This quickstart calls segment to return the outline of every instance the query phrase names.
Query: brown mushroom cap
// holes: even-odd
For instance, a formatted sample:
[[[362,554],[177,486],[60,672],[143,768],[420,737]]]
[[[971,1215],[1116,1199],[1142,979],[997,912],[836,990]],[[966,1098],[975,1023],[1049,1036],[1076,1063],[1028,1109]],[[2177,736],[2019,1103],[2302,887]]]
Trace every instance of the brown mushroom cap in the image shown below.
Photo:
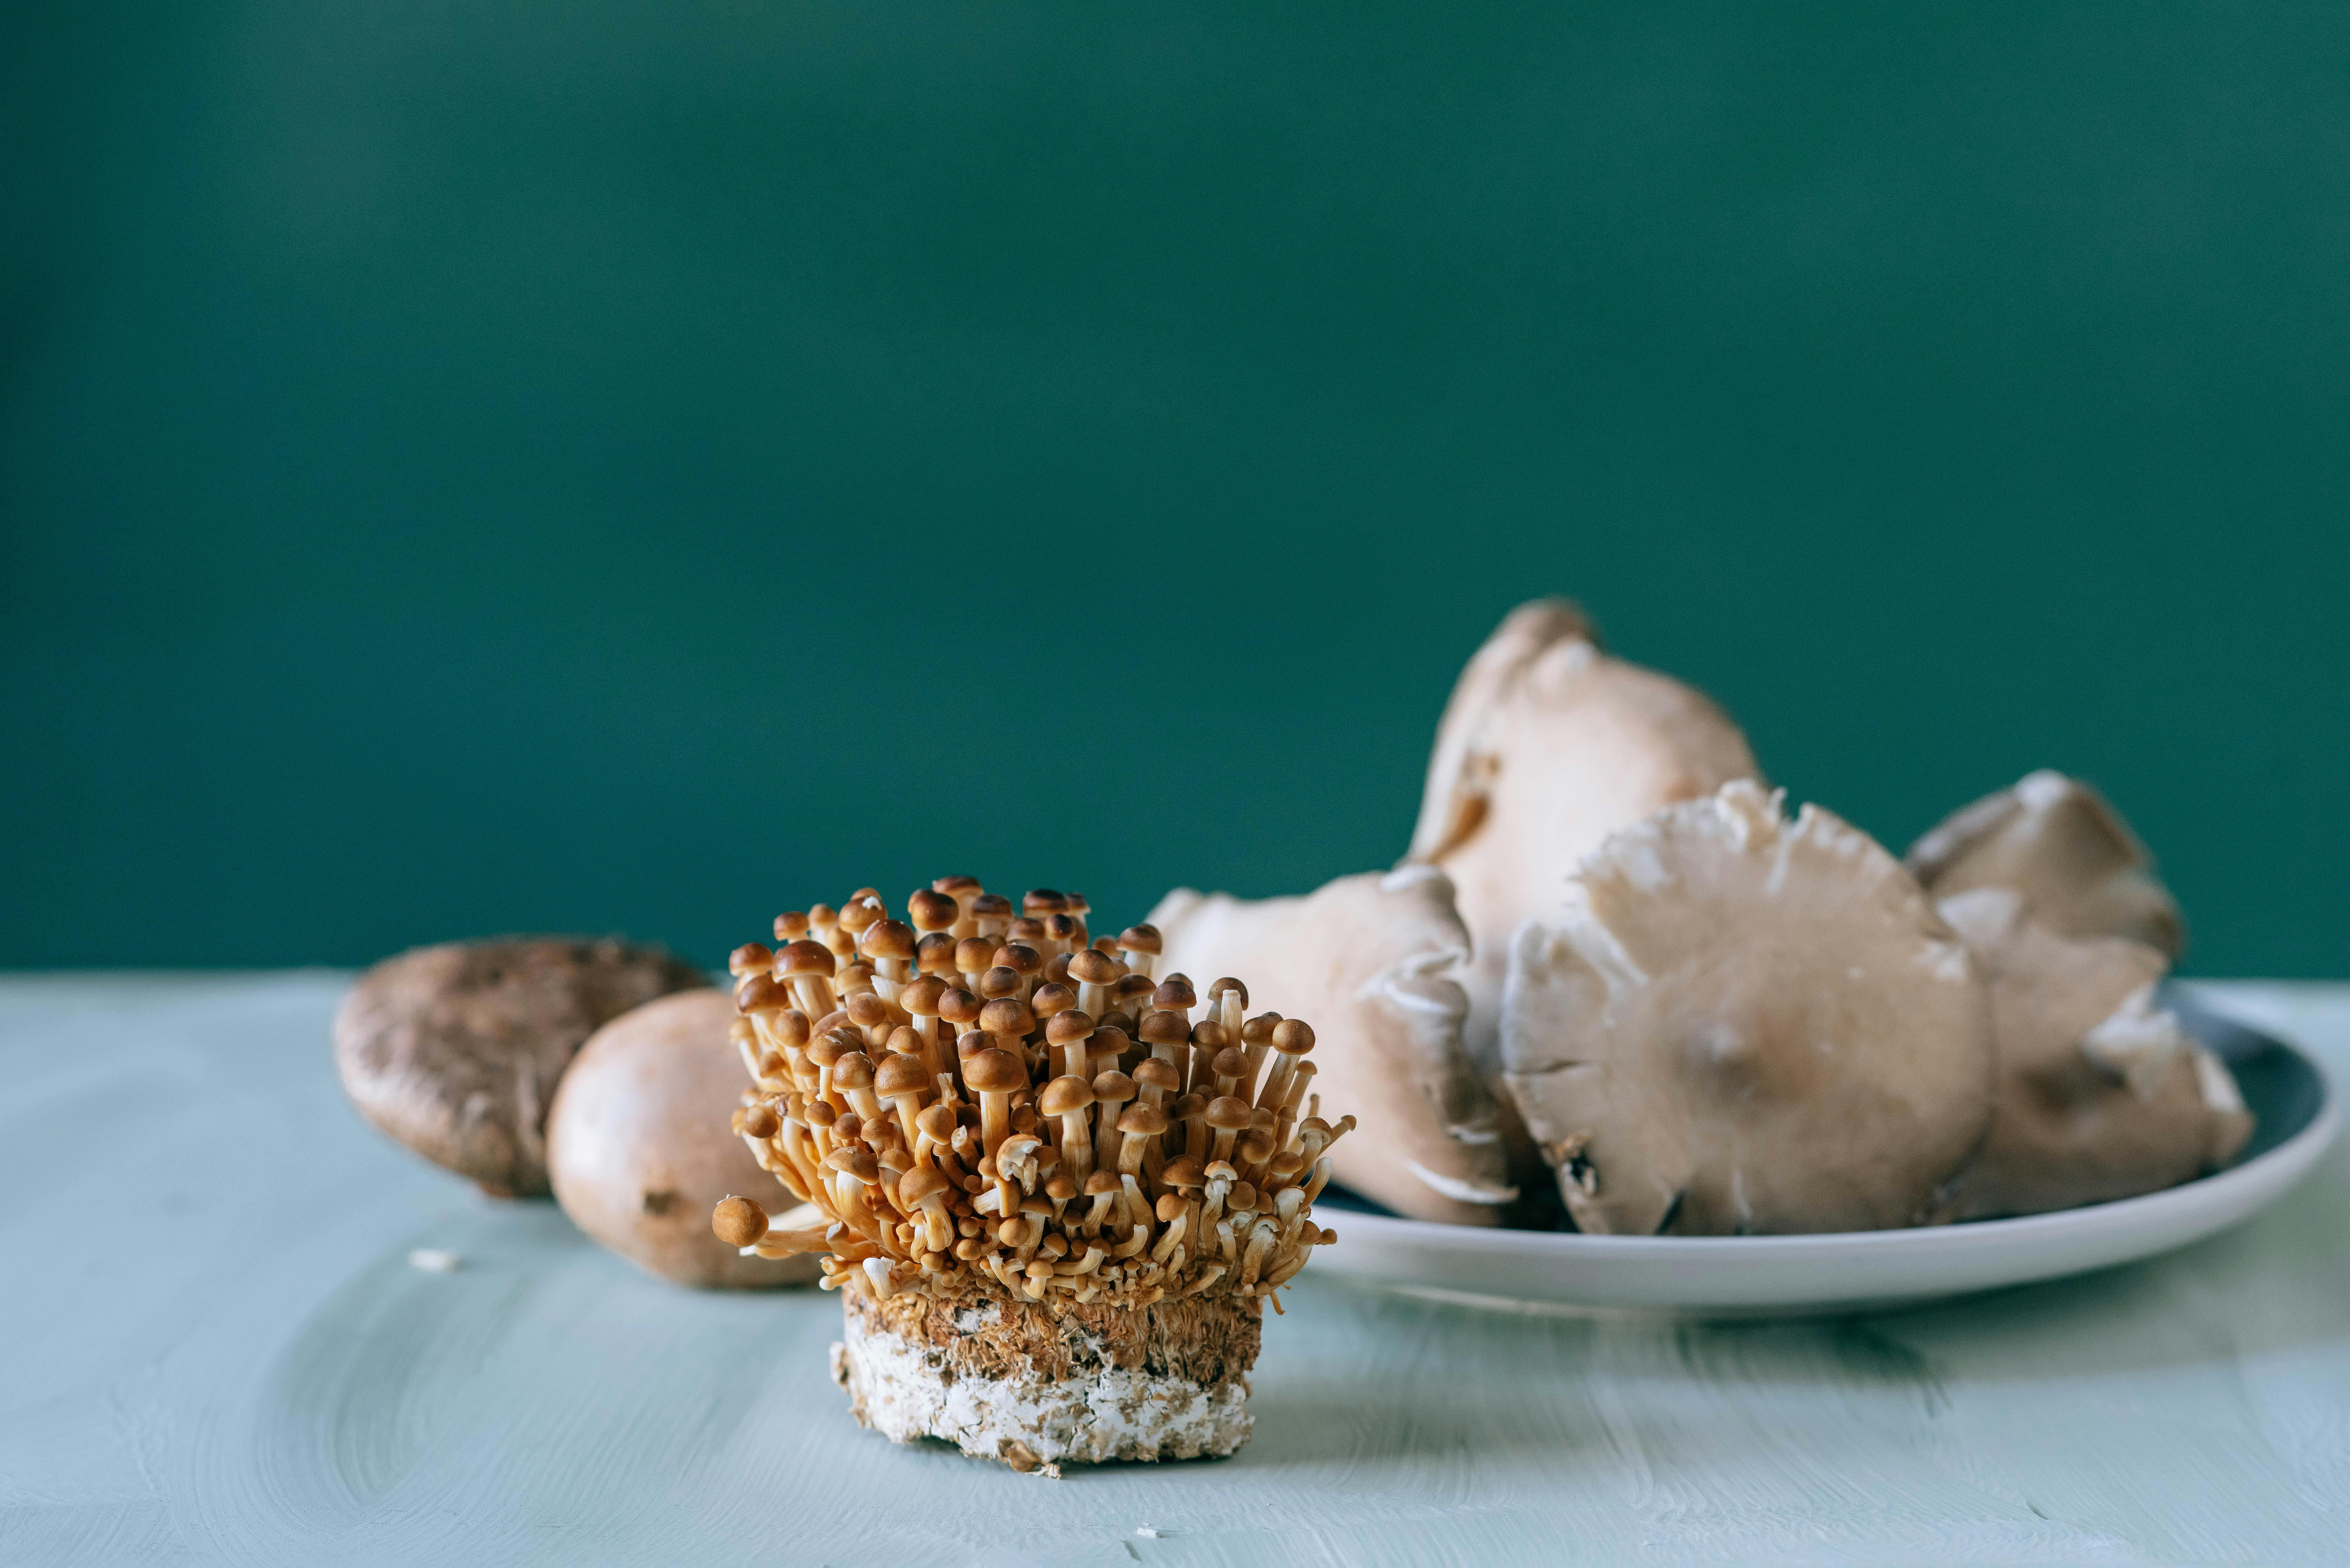
[[[915,1055],[892,1052],[875,1072],[871,1086],[878,1096],[886,1098],[930,1090],[933,1085],[920,1058]]]
[[[1942,900],[1983,886],[2012,888],[2022,898],[2032,923],[2062,937],[2127,937],[2175,961],[2184,947],[2184,929],[2177,904],[2153,873],[2153,858],[2111,806],[2090,785],[2044,769],[1960,810],[1916,841],[1904,859],[1932,897]]]
[[[1122,968],[1116,960],[1097,949],[1088,948],[1071,956],[1067,972],[1078,982],[1107,986],[1114,984],[1123,974]]]
[[[925,1199],[948,1190],[949,1182],[942,1173],[931,1166],[918,1166],[909,1169],[898,1179],[897,1190],[900,1202],[910,1209]]]
[[[1138,1102],[1122,1111],[1115,1126],[1120,1133],[1148,1137],[1164,1134],[1168,1126],[1168,1119],[1163,1111],[1145,1102]]]
[[[589,1036],[610,1020],[656,997],[709,984],[702,971],[660,950],[618,940],[553,937],[508,939],[421,948],[379,963],[360,977],[342,1003],[332,1029],[337,1066],[345,1092],[369,1122],[409,1148],[499,1195],[545,1195],[549,1189],[546,1145],[546,1115],[567,1068]]]
[[[565,1212],[590,1237],[653,1273],[685,1284],[754,1288],[814,1282],[819,1270],[813,1257],[774,1259],[741,1256],[733,1250],[758,1239],[726,1243],[712,1231],[713,1208],[731,1194],[768,1194],[788,1205],[780,1187],[727,1126],[743,1084],[742,1063],[727,1034],[733,1012],[723,993],[696,990],[649,1002],[608,1023],[583,1046],[556,1096],[546,1129],[553,1186]],[[735,1218],[748,1222],[750,1203]]]
[[[1939,910],[1967,942],[1988,978],[1998,1051],[1995,1112],[1985,1145],[1958,1183],[1944,1213],[1956,1220],[2041,1212],[2155,1191],[2222,1166],[2240,1150],[2254,1125],[2227,1069],[2153,1002],[2153,989],[2167,967],[2159,951],[2119,937],[2067,938],[2040,927],[2013,889],[1982,887],[1942,901]]]
[[[829,978],[836,973],[837,962],[834,953],[820,942],[802,939],[790,944],[776,954],[773,973],[779,979],[809,976]]]
[[[1708,798],[1669,807],[1607,840],[1578,870],[1558,925],[1529,921],[1513,940],[1502,1046],[1509,1082],[1528,1127],[1558,1170],[1561,1191],[1579,1228],[1593,1232],[1705,1234],[1834,1231],[1919,1224],[1973,1153],[1989,1123],[1993,1053],[1988,997],[1961,945],[1898,862],[1866,836],[1814,805],[1788,823],[1776,795],[1738,780]]]
[[[1471,998],[1465,1044],[1490,1081],[1498,1072],[1500,1006],[1511,935],[1526,917],[1555,914],[1565,877],[1607,835],[1670,803],[1703,796],[1731,779],[1760,775],[1742,733],[1709,698],[1675,680],[1603,653],[1596,630],[1576,606],[1558,598],[1523,604],[1509,615],[1464,667],[1441,718],[1407,861],[1439,866],[1450,877],[1476,951],[1461,980]]]
[[[1250,1125],[1253,1108],[1247,1101],[1229,1096],[1213,1098],[1207,1106],[1206,1118],[1209,1127],[1219,1131],[1238,1131],[1246,1129]]]
[[[1139,1085],[1156,1088],[1169,1094],[1180,1091],[1182,1084],[1182,1073],[1170,1062],[1154,1056],[1143,1060],[1135,1066],[1132,1076]]]
[[[1061,1116],[1082,1111],[1096,1102],[1095,1091],[1086,1080],[1073,1075],[1064,1075],[1055,1079],[1045,1086],[1038,1101],[1039,1113],[1048,1116]]]
[[[965,1083],[976,1093],[1009,1093],[1027,1085],[1027,1075],[1019,1058],[1008,1052],[991,1047],[964,1057],[962,1064]]]
[[[1243,1024],[1243,1040],[1269,1047],[1293,1020],[1312,1020],[1311,1029],[1290,1028],[1292,1043],[1318,1036],[1316,1090],[1357,1115],[1361,1131],[1332,1149],[1335,1179],[1406,1216],[1461,1224],[1496,1225],[1519,1194],[1505,1163],[1499,1106],[1462,1046],[1469,999],[1457,980],[1471,948],[1444,876],[1430,867],[1339,878],[1306,897],[1247,900],[1178,888],[1161,900],[1150,918],[1165,936],[1165,961],[1199,973],[1246,972],[1259,1015]],[[1260,1090],[1280,1059],[1268,1055],[1258,1078]]]

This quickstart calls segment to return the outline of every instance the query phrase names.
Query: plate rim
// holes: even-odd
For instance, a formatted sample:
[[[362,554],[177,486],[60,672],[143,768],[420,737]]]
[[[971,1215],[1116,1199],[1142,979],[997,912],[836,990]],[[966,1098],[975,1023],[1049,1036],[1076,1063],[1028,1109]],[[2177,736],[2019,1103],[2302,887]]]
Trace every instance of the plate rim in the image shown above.
[[[2294,1043],[2266,1033],[2273,1047],[2289,1052],[2316,1075],[2322,1102],[2307,1125],[2275,1147],[2239,1165],[2159,1190],[2046,1213],[1947,1224],[1867,1231],[1804,1232],[1758,1236],[1627,1236],[1458,1225],[1347,1210],[1327,1210],[1322,1221],[1345,1236],[1348,1230],[1434,1248],[1586,1261],[1635,1258],[1647,1262],[1688,1262],[1731,1267],[1833,1251],[1846,1256],[1950,1252],[2056,1242],[2071,1232],[2104,1233],[2159,1221],[2176,1209],[2201,1209],[2208,1222],[2156,1251],[2201,1239],[2284,1193],[2313,1168],[2340,1134],[2343,1091],[2326,1062]],[[1340,1248],[1316,1269],[1416,1286],[1384,1269],[1348,1269]],[[2053,1278],[2072,1271],[2061,1268],[2029,1278]],[[2089,1261],[2081,1269],[2108,1266]]]

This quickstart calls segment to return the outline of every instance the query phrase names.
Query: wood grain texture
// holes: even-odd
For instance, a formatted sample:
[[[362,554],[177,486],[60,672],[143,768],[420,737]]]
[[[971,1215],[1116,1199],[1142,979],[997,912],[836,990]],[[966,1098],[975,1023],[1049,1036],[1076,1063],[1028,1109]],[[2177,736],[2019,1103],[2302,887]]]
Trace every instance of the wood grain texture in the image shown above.
[[[346,976],[15,978],[0,981],[0,1243],[8,1261],[0,1314],[0,1563],[417,1563],[1250,1564],[2341,1561],[2350,1487],[2350,1147],[2252,1223],[2167,1260],[1882,1317],[1742,1325],[1471,1311],[1313,1279],[1266,1328],[1253,1444],[1231,1461],[1082,1469],[1054,1484],[858,1431],[826,1372],[838,1303],[815,1293],[747,1296],[677,1291],[587,1242],[550,1203],[494,1203],[371,1135],[336,1091],[325,1034]],[[2350,1064],[2350,986],[2215,986],[2214,1002],[2314,1047],[2337,1074]],[[446,1275],[409,1266],[413,1247],[452,1248],[464,1262]]]

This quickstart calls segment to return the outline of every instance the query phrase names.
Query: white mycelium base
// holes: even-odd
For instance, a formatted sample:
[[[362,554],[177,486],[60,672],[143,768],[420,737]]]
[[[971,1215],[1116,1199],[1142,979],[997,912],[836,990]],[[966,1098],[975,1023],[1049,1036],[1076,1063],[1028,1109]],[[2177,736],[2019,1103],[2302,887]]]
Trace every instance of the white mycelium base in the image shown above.
[[[903,1443],[933,1437],[954,1443],[969,1455],[1055,1472],[1059,1461],[1154,1460],[1228,1455],[1248,1440],[1252,1428],[1245,1370],[1254,1360],[1260,1329],[1253,1300],[1167,1303],[1141,1310],[1053,1312],[990,1293],[932,1304],[904,1297],[879,1303],[847,1291],[844,1341],[834,1347],[832,1366],[859,1422]]]

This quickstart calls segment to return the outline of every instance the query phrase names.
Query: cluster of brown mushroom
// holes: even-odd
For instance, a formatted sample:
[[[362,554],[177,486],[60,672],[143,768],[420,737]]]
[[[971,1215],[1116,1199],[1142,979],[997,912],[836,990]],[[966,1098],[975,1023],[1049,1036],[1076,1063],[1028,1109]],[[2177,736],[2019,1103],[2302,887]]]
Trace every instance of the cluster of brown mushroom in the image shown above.
[[[804,1206],[773,1220],[754,1199],[731,1195],[713,1210],[712,1229],[725,1242],[764,1258],[823,1251],[824,1284],[885,1301],[908,1291],[942,1297],[1000,1290],[1017,1301],[1138,1308],[1191,1296],[1271,1298],[1333,1234],[1313,1225],[1310,1207],[1332,1175],[1329,1151],[1356,1124],[1320,1117],[1312,1028],[1303,1020],[1248,1012],[1248,990],[1238,979],[1217,979],[1201,997],[1182,973],[1155,974],[1162,941],[1148,924],[1093,940],[1084,898],[1040,888],[1014,905],[964,877],[914,892],[899,920],[874,889],[775,919],[775,949],[754,942],[735,950],[736,1041],[753,1082],[733,1126],[754,1156]]]

